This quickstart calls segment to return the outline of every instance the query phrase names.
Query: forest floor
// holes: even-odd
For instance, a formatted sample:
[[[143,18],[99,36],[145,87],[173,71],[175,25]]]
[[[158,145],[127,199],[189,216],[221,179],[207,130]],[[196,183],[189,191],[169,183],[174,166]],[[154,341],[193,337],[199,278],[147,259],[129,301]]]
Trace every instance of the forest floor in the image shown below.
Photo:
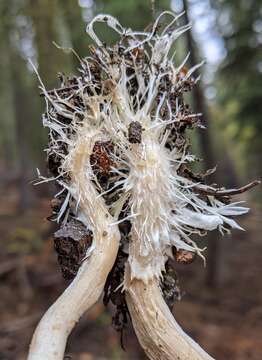
[[[256,209],[239,221],[247,232],[234,232],[233,236],[221,239],[220,280],[219,284],[214,290],[204,286],[206,271],[200,258],[191,265],[179,266],[178,273],[183,295],[182,300],[175,305],[174,310],[176,318],[185,330],[215,358],[221,360],[262,360],[262,283],[261,278],[262,248],[261,229],[262,231],[261,210]],[[1,192],[0,217],[0,324],[0,360],[25,360],[31,336],[38,320],[67,285],[61,276],[53,248],[51,224],[45,219],[50,212],[48,200],[43,199],[38,201],[37,206],[23,214],[17,215],[16,205],[17,201],[16,191]],[[81,360],[104,360],[108,359],[141,360],[146,358],[139,346],[131,328],[126,331],[124,338],[126,352],[120,348],[119,334],[110,326],[111,322],[110,309],[105,309],[100,302],[86,315],[81,320],[71,335],[66,353],[66,359]]]

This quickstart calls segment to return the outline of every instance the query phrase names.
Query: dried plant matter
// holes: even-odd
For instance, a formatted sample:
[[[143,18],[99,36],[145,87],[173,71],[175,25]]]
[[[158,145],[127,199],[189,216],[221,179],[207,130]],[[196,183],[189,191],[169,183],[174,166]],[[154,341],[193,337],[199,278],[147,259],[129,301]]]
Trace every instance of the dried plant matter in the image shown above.
[[[203,236],[208,231],[217,229],[222,233],[228,233],[231,228],[242,229],[231,216],[244,214],[249,210],[237,202],[231,202],[230,196],[247,189],[250,185],[241,189],[227,190],[205,184],[205,174],[194,174],[189,165],[197,158],[191,153],[186,130],[201,127],[200,114],[192,113],[182,94],[191,90],[198,80],[193,74],[202,64],[186,69],[187,56],[180,65],[170,53],[177,38],[189,29],[189,25],[178,27],[179,16],[166,11],[158,17],[150,32],[137,32],[125,28],[114,18],[108,15],[97,15],[87,27],[87,32],[96,44],[90,47],[91,55],[81,60],[79,76],[68,78],[60,75],[61,84],[58,89],[47,91],[40,78],[41,90],[46,102],[46,112],[43,117],[43,125],[49,129],[49,142],[47,150],[48,166],[53,176],[49,179],[40,176],[40,182],[54,180],[60,189],[55,197],[51,219],[61,224],[61,228],[56,234],[56,247],[64,275],[74,277],[80,265],[78,273],[70,286],[47,313],[37,329],[31,346],[30,359],[61,359],[67,336],[78,319],[98,298],[105,286],[104,303],[111,301],[116,307],[115,324],[119,329],[124,326],[130,312],[139,340],[150,358],[177,359],[206,359],[211,358],[185,335],[176,323],[161,297],[163,293],[169,306],[177,296],[176,280],[169,271],[164,278],[168,258],[174,255],[178,262],[191,263],[196,253],[204,259],[203,251],[192,238],[193,234]],[[119,41],[113,46],[105,46],[93,30],[96,22],[104,22],[119,34]],[[44,351],[43,345],[52,334],[52,344]],[[59,322],[60,336],[53,331],[50,322],[54,328]],[[169,17],[169,23],[161,23],[164,16]],[[149,329],[153,336],[147,338]]]

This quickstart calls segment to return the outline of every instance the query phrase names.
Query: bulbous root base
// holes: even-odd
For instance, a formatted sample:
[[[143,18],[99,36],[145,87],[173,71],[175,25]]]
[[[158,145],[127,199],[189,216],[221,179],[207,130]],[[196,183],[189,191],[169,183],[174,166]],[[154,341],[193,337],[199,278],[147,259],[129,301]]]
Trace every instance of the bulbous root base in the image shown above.
[[[182,330],[171,313],[162,296],[160,287],[156,279],[150,280],[146,285],[142,280],[135,279],[131,281],[130,276],[130,269],[126,268],[126,300],[136,334],[140,343],[148,357],[153,360],[210,360],[214,359],[210,356]]]

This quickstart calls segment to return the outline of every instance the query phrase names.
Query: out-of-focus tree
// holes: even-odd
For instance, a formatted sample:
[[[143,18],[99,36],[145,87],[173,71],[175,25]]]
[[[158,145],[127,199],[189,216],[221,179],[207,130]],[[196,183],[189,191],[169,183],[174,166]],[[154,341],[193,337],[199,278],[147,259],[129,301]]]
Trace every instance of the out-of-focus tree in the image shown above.
[[[134,29],[142,30],[148,26],[149,24],[153,22],[155,16],[159,14],[161,11],[170,9],[170,0],[147,0],[143,1],[137,0],[124,0],[126,1],[118,0],[111,1],[101,0],[96,0],[96,11],[99,12],[101,11],[106,12],[118,18],[119,21],[126,27],[130,27]]]
[[[28,57],[34,62],[47,87],[55,85],[57,72],[61,69],[70,69],[71,63],[71,57],[66,55],[52,44],[52,40],[63,44],[63,38],[68,37],[68,32],[62,30],[67,27],[63,22],[57,0],[53,1],[10,0],[9,2],[0,2],[0,11],[1,67],[0,103],[2,108],[1,115],[2,119],[0,127],[1,131],[0,141],[1,147],[1,170],[6,169],[6,182],[11,178],[17,181],[19,193],[19,201],[18,206],[22,211],[31,205],[33,189],[29,182],[36,177],[35,167],[45,168],[43,151],[46,135],[42,128],[40,115],[41,105],[38,90],[38,82],[29,65]]]
[[[24,7],[24,11],[26,15],[32,23],[33,39],[33,45],[35,50],[36,56],[35,62],[40,76],[47,89],[57,86],[57,76],[61,68],[67,75],[72,69],[72,54],[63,52],[63,47],[68,48],[72,46],[70,39],[71,30],[66,22],[66,19],[64,18],[61,5],[58,0],[26,0],[26,4]],[[36,80],[34,83],[34,90],[35,98],[38,98],[38,110],[34,117],[34,122],[38,136],[38,144],[37,148],[42,150],[37,159],[37,166],[41,168],[45,173],[45,160],[43,152],[47,134],[42,130],[40,115],[42,111],[40,107],[44,105],[40,101],[37,88],[37,80],[34,74],[30,75]],[[61,49],[56,47],[55,44],[62,47]],[[44,145],[40,146],[39,147],[39,142]],[[79,7],[77,2],[75,7]]]
[[[199,129],[199,145],[204,161],[204,170],[212,169],[217,164],[217,160],[214,149],[214,143],[212,140],[211,126],[210,128],[211,117],[206,99],[204,94],[203,85],[200,80],[192,92],[192,99],[194,110],[202,114],[201,121],[205,128],[206,129]],[[208,234],[208,252],[207,269],[206,284],[211,288],[217,285],[219,278],[220,248],[220,239],[217,233]],[[186,41],[186,48],[190,55],[188,63],[191,67],[199,63],[199,50],[192,34],[192,30],[188,30],[185,35]],[[190,5],[188,0],[183,0],[183,7],[185,11],[185,22],[189,23],[191,19],[190,19],[188,14]],[[217,173],[216,172],[210,175],[210,180],[215,183],[219,182]]]
[[[65,23],[69,32],[69,35],[71,42],[72,47],[79,56],[82,57],[86,56],[88,51],[88,45],[90,41],[85,31],[86,26],[83,19],[83,9],[79,4],[79,0],[74,0],[68,1],[60,0],[59,3],[60,10],[64,17]],[[79,62],[76,56],[74,56],[74,64],[78,67]],[[93,7],[91,5],[91,10]]]
[[[0,145],[1,169],[3,173],[1,173],[2,180],[5,174],[6,176],[8,171],[12,173],[14,171],[15,163],[15,147],[14,124],[14,116],[13,111],[11,91],[10,76],[10,65],[9,58],[8,54],[6,50],[7,42],[7,37],[5,32],[7,27],[6,10],[6,4],[0,2],[0,42],[1,46],[0,67],[0,76],[1,80],[0,85],[0,106],[1,110],[0,133]]]
[[[62,30],[67,27],[64,25],[59,7],[58,0],[26,0],[23,9],[25,15],[31,23],[33,35],[32,40],[36,56],[35,57],[36,66],[46,88],[51,88],[57,86],[57,74],[62,69],[68,72],[71,68],[71,57],[65,54],[62,50],[57,48],[54,44],[62,45],[67,44],[66,36],[67,32]],[[37,112],[31,115],[38,143],[36,146],[41,152],[38,149],[37,164],[41,171],[45,170],[45,157],[43,153],[44,145],[46,142],[46,132],[42,130],[41,121],[41,117],[38,115],[42,112],[41,107],[44,105],[39,100],[38,81],[35,75],[31,74],[32,79],[34,79],[34,98],[38,100]],[[33,138],[29,143],[34,144]]]
[[[233,0],[221,0],[219,1],[212,1],[214,8],[217,9],[218,19],[218,27],[223,38],[227,51],[227,55],[218,73],[218,81],[219,97],[224,114],[227,114],[226,124],[226,129],[234,139],[243,144],[243,154],[242,161],[245,160],[245,172],[249,178],[253,176],[261,175],[261,163],[260,159],[262,148],[261,136],[262,134],[262,123],[261,119],[262,109],[262,94],[261,90],[262,78],[262,22],[261,18],[262,12],[262,0],[256,0],[243,1]]]
[[[44,80],[45,85],[50,88],[56,85],[56,76],[61,68],[61,64],[63,64],[63,70],[70,70],[71,66],[70,62],[71,60],[70,56],[66,56],[62,50],[55,47],[54,42],[60,45],[68,44],[66,37],[62,34],[67,34],[68,30],[63,22],[63,18],[59,7],[58,0],[28,0],[28,8],[27,12],[32,21],[34,34],[34,42],[37,54],[38,71],[40,75]]]
[[[26,37],[26,33],[28,30],[27,25],[23,16],[19,2],[13,0],[9,4],[5,3],[1,3],[0,11],[1,23],[1,29],[4,35],[2,39],[2,43],[6,65],[5,72],[3,79],[4,83],[1,89],[1,96],[5,97],[4,90],[8,92],[8,96],[10,100],[9,108],[5,109],[6,117],[5,138],[16,140],[11,143],[14,148],[15,158],[15,162],[12,167],[12,170],[9,169],[9,177],[14,171],[18,176],[18,185],[20,197],[18,205],[19,210],[23,211],[31,205],[32,194],[28,185],[32,166],[32,161],[30,145],[30,141],[32,126],[31,115],[35,107],[35,103],[31,95],[32,87],[32,83],[28,73],[28,69],[24,55],[25,48],[28,44]],[[6,144],[6,153],[11,150],[9,145]]]

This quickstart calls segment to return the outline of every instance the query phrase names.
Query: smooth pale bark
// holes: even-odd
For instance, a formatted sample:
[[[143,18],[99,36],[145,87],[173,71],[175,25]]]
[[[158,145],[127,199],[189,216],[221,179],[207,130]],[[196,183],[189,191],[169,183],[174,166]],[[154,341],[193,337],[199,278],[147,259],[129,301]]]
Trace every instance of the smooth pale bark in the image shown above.
[[[75,147],[71,171],[72,184],[74,184],[78,194],[81,194],[80,207],[83,216],[93,224],[93,239],[94,247],[88,259],[84,261],[76,277],[72,283],[49,309],[43,317],[35,331],[30,347],[28,360],[62,360],[64,357],[64,353],[68,336],[75,325],[83,313],[89,309],[98,299],[103,291],[106,279],[115,261],[119,247],[120,235],[117,225],[110,226],[114,219],[109,214],[102,198],[97,198],[97,193],[88,176],[89,158],[94,139],[91,133],[91,137],[81,140]]]
[[[212,360],[213,358],[207,354],[204,350],[185,333],[178,324],[170,311],[163,298],[156,279],[150,281],[146,284],[140,280],[134,279],[130,281],[129,270],[127,266],[126,279],[126,300],[136,334],[140,343],[148,357],[153,360]]]

